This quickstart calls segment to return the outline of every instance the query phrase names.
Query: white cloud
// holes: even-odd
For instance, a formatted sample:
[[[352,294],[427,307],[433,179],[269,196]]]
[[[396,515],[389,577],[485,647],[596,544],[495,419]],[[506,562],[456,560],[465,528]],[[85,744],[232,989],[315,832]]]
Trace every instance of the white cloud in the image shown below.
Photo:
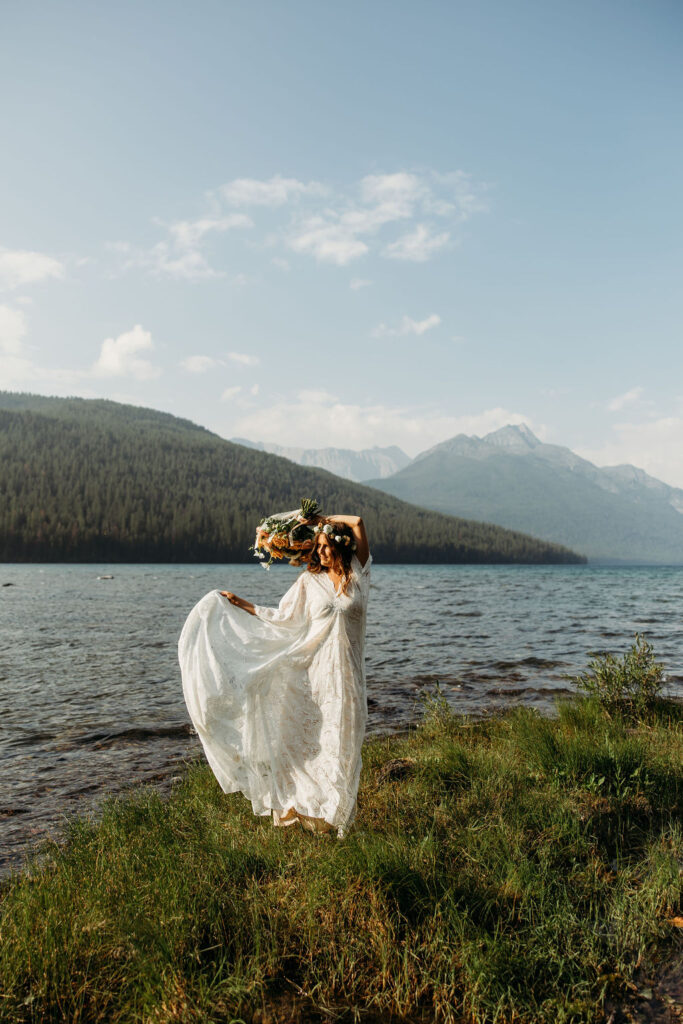
[[[431,314],[422,321],[415,321],[408,317],[403,317],[404,333],[413,333],[417,335],[421,335],[442,323],[439,315],[435,314]]]
[[[193,374],[200,374],[204,373],[213,367],[219,364],[217,360],[212,357],[204,355],[193,355],[181,361],[180,364],[181,368]]]
[[[385,235],[392,226],[415,218],[444,219],[452,224],[460,224],[476,213],[487,208],[481,197],[484,187],[476,185],[469,176],[460,171],[444,174],[429,172],[419,174],[401,171],[391,174],[367,176],[360,181],[357,196],[341,194],[329,198],[323,210],[309,211],[299,219],[294,220],[285,236],[286,243],[293,251],[311,254],[318,260],[344,266],[368,253],[373,248],[375,236]],[[436,231],[427,221],[420,220],[414,228],[397,239],[380,241],[379,253],[385,257],[423,263],[452,241],[451,230]]]
[[[372,281],[368,279],[358,278],[353,278],[350,282],[349,289],[356,291],[372,285]]]
[[[448,244],[451,236],[448,231],[437,234],[433,234],[425,224],[420,223],[416,226],[415,230],[401,237],[397,241],[387,244],[382,253],[389,258],[417,262],[425,262],[437,251]]]
[[[336,404],[339,400],[336,396],[322,389],[303,389],[298,394],[298,400],[303,403],[309,403],[314,405],[327,404]]]
[[[168,275],[172,277],[190,280],[195,280],[219,277],[223,275],[212,268],[203,254],[198,251],[189,251],[176,255],[171,254],[165,243],[160,243],[150,251],[150,259],[144,262],[155,275]]]
[[[27,323],[24,312],[4,305],[0,305],[0,389],[25,388],[31,390],[49,387],[49,393],[70,395],[81,394],[91,397],[101,396],[101,390],[94,393],[90,390],[90,381],[126,376],[141,380],[147,380],[159,375],[160,371],[148,360],[140,357],[138,353],[154,349],[150,333],[138,325],[116,338],[109,338],[103,342],[99,358],[90,368],[77,369],[38,365],[24,343],[27,332]]]
[[[225,216],[204,217],[194,220],[183,220],[167,224],[155,218],[155,224],[166,228],[169,237],[160,241],[148,249],[137,249],[128,242],[107,242],[107,249],[123,256],[123,269],[137,268],[146,270],[156,276],[164,276],[191,281],[223,277],[225,272],[213,269],[201,248],[210,233],[221,233],[237,228],[246,229],[253,227],[253,221],[243,213],[232,213]]]
[[[0,305],[0,390],[7,390],[27,384],[33,378],[31,361],[25,355],[23,349],[23,342],[27,332],[27,324],[25,314],[20,310],[4,305]]]
[[[453,216],[458,222],[464,222],[477,213],[488,211],[489,207],[485,197],[489,190],[489,186],[484,183],[475,183],[470,175],[460,170],[445,173],[433,172],[432,176],[433,180],[441,189],[440,195],[431,195],[425,203],[425,208],[428,212],[444,216]]]
[[[6,355],[17,356],[21,354],[23,339],[27,332],[26,316],[23,311],[15,309],[5,305],[0,305],[0,353]]]
[[[441,324],[441,318],[438,314],[432,313],[423,320],[417,321],[405,315],[402,318],[399,327],[390,327],[383,323],[379,325],[371,331],[371,336],[376,338],[392,336],[400,336],[412,334],[420,336]]]
[[[623,464],[632,464],[674,487],[683,488],[683,415],[671,415],[644,422],[622,422],[614,425],[612,438],[601,446],[575,448],[578,454],[600,466]]]
[[[414,173],[398,172],[393,174],[377,175],[369,175],[363,178],[360,184],[361,196],[364,203],[371,204],[376,204],[383,208],[391,207],[394,211],[394,219],[402,216],[407,217],[412,215],[414,204],[428,193],[427,185]]]
[[[320,262],[330,262],[340,266],[344,266],[368,252],[368,245],[357,237],[355,231],[347,224],[332,221],[322,217],[313,217],[301,224],[294,235],[288,241],[289,247],[296,252],[313,254]]]
[[[180,251],[167,241],[162,241],[146,250],[137,249],[128,243],[124,242],[107,243],[107,248],[123,257],[121,270],[138,269],[147,271],[154,276],[166,276],[193,281],[224,276],[212,268],[203,254],[197,250]]]
[[[253,399],[259,394],[260,387],[257,382],[247,389],[240,386],[232,386],[224,389],[221,395],[221,401],[232,401],[237,408],[244,410],[250,410],[254,408],[254,403]]]
[[[321,196],[326,194],[327,190],[325,186],[315,181],[305,183],[293,178],[287,178],[277,175],[267,180],[249,178],[235,179],[218,188],[218,193],[224,201],[232,205],[247,206],[253,205],[273,207],[282,205],[297,197],[305,195]]]
[[[154,274],[189,280],[200,280],[226,276],[226,271],[215,267],[204,251],[210,236],[235,230],[256,229],[252,217],[234,207],[248,208],[255,218],[257,208],[261,208],[261,220],[268,218],[256,243],[265,249],[284,245],[289,251],[312,256],[318,261],[344,267],[373,251],[387,258],[423,263],[453,241],[452,229],[486,207],[481,197],[485,189],[460,170],[441,174],[431,171],[413,172],[402,170],[386,174],[372,174],[336,190],[318,181],[305,182],[277,174],[269,179],[237,178],[205,194],[210,210],[205,216],[166,223],[156,220],[169,234],[147,250],[124,243],[111,243],[108,248],[123,257],[123,268],[142,268]],[[270,258],[281,270],[289,269],[289,262],[278,253]]]
[[[9,390],[20,388],[34,390],[38,387],[49,385],[50,393],[73,394],[79,387],[87,372],[50,367],[42,367],[36,364],[26,350],[24,341],[28,331],[28,326],[24,311],[0,304],[0,390]]]
[[[526,423],[540,436],[544,429],[534,424],[531,417],[499,407],[468,416],[452,416],[436,410],[411,407],[364,406],[344,402],[324,392],[306,391],[300,393],[294,401],[275,403],[263,408],[245,411],[222,430],[225,436],[240,436],[258,440],[263,438],[287,437],[287,444],[305,447],[343,446],[355,449],[396,444],[412,456],[458,433],[482,435],[510,423],[517,424]]]
[[[0,248],[0,287],[7,289],[13,289],[51,278],[63,278],[65,271],[64,265],[58,260],[39,252],[22,250],[12,250]]]
[[[608,411],[613,412],[619,411],[627,405],[635,402],[639,399],[643,392],[642,386],[638,386],[612,399],[607,406]]]
[[[106,377],[129,376],[139,380],[147,380],[158,376],[162,372],[147,359],[139,357],[141,352],[148,352],[154,349],[151,333],[138,325],[114,338],[107,338],[102,344],[100,355],[90,373],[96,377]]]
[[[260,357],[250,354],[231,351],[226,354],[226,358],[220,358],[199,354],[187,357],[180,362],[181,368],[193,374],[201,374],[218,367],[225,367],[232,363],[236,363],[242,366],[256,366],[260,364]],[[252,387],[252,394],[257,394],[258,384],[255,392]]]
[[[206,217],[191,221],[179,221],[168,225],[168,230],[174,243],[181,249],[195,249],[206,235],[211,232],[217,232],[221,233],[236,228],[249,228],[253,226],[253,221],[247,215],[234,213],[223,217]]]
[[[260,362],[260,358],[254,355],[236,352],[228,352],[227,357],[230,361],[238,363],[247,366],[257,366]]]
[[[363,201],[366,205],[361,206],[341,200],[339,209],[328,207],[323,213],[305,219],[296,225],[288,240],[289,247],[297,252],[310,253],[320,260],[343,266],[369,252],[369,244],[359,236],[373,236],[383,227],[393,222],[411,217],[420,188],[416,176],[398,173],[394,175],[370,176],[362,179],[360,190]]]

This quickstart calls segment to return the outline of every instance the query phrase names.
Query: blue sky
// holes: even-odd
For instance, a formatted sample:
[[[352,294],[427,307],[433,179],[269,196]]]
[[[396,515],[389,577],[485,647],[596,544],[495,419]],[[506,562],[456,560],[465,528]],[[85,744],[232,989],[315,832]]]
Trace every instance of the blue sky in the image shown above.
[[[112,3],[4,1],[0,53],[3,152],[0,170],[0,388],[130,401],[184,415],[222,434],[313,447],[399,444],[411,455],[461,431],[480,435],[509,422],[527,422],[542,439],[569,446],[602,465],[628,461],[683,487],[681,110],[683,10],[678,2],[617,0],[346,3],[124,2]]]

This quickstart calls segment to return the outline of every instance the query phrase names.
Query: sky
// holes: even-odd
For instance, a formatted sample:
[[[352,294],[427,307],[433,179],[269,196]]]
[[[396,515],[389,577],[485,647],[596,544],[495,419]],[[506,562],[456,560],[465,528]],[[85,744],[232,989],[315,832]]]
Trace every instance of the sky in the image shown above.
[[[458,433],[482,435],[508,423],[525,423],[546,442],[565,445],[600,465],[630,462],[673,485],[683,487],[682,185],[683,8],[677,0],[428,0],[331,3],[140,0],[117,1],[3,0],[0,50],[0,389],[112,399],[174,412],[222,435],[302,446],[360,448],[398,444],[411,456]]]

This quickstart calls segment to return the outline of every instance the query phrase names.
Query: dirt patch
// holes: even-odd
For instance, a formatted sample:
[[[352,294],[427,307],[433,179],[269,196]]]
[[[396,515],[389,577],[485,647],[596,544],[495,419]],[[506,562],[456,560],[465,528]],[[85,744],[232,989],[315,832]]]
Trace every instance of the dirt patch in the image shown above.
[[[683,939],[678,939],[675,951],[653,970],[640,972],[634,979],[636,990],[624,1003],[608,1002],[605,1009],[606,1024],[681,1024],[683,1020]]]

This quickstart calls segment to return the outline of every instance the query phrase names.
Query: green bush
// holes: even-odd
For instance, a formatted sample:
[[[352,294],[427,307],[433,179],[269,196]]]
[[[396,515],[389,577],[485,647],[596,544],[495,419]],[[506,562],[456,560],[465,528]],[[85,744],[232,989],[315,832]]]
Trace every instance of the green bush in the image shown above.
[[[620,660],[610,653],[597,656],[590,661],[588,671],[572,679],[578,689],[597,699],[607,712],[617,712],[639,718],[654,707],[664,684],[664,666],[655,660],[653,646],[636,632],[635,642]]]

